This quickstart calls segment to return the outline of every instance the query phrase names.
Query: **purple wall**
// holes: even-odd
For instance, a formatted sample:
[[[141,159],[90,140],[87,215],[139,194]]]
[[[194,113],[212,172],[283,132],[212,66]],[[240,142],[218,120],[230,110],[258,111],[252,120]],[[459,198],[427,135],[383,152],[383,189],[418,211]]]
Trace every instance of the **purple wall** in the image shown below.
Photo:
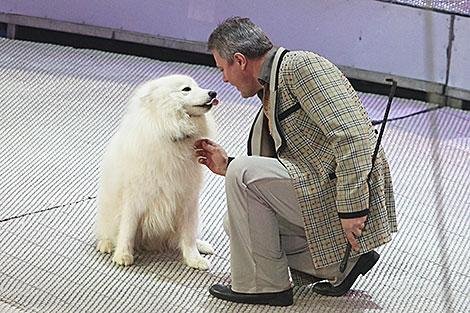
[[[118,0],[59,1],[49,0],[1,0],[0,5],[0,12],[32,16],[135,32],[194,41],[205,42],[217,23],[227,17],[235,15],[248,16],[256,23],[263,28],[274,43],[290,49],[304,49],[314,51],[328,58],[339,65],[370,71],[391,74],[431,82],[444,83],[446,71],[446,53],[450,19],[449,15],[403,6],[370,0],[308,0],[286,1],[278,0],[264,1],[242,0],[235,1],[227,0]],[[459,17],[456,21],[456,38],[454,48],[450,86],[470,90],[470,72],[466,56],[470,55],[470,40],[464,39],[470,32],[470,18]]]

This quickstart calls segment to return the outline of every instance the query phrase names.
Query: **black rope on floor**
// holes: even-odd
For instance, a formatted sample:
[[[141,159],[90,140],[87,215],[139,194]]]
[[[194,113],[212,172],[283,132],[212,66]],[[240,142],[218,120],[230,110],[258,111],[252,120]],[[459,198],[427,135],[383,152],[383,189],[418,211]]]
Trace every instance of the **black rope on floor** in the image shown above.
[[[10,217],[3,219],[0,220],[0,223],[12,220],[17,219],[36,214],[42,213],[56,209],[61,208],[75,204],[78,204],[87,201],[91,200],[96,199],[96,195],[95,197],[88,197],[85,199],[77,201],[62,205],[60,205],[45,209],[27,213],[15,216]]]
[[[437,107],[431,108],[428,109],[416,112],[403,116],[392,118],[388,119],[388,121],[392,121],[399,120],[407,118],[421,114],[430,112],[442,108],[441,106]],[[383,123],[383,120],[372,120],[372,125],[377,125]]]

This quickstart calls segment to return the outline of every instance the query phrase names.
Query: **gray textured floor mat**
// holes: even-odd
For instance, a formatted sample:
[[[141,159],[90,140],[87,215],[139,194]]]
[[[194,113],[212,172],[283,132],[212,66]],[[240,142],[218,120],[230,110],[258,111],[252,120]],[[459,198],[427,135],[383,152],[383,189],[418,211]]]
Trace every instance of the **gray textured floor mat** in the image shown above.
[[[212,283],[229,282],[228,241],[222,230],[222,218],[226,207],[222,179],[207,172],[205,187],[201,195],[203,238],[213,244],[217,254],[208,257],[214,267],[208,272],[195,271],[181,264],[177,255],[137,254],[135,265],[125,268],[114,266],[110,257],[95,252],[93,228],[99,163],[104,146],[119,122],[129,93],[141,81],[172,73],[191,74],[203,87],[218,90],[220,103],[213,111],[218,127],[218,140],[232,156],[245,154],[248,131],[259,104],[256,99],[242,99],[234,88],[221,83],[221,75],[216,68],[172,62],[161,62],[144,58],[51,45],[0,39],[0,261],[0,303],[29,312],[332,312],[470,312],[470,258],[469,254],[470,204],[470,113],[447,108],[389,123],[384,138],[384,146],[389,158],[396,192],[399,230],[391,244],[380,249],[381,260],[368,274],[357,281],[352,290],[345,297],[333,298],[316,295],[307,287],[295,288],[295,305],[287,308],[234,304],[212,298],[206,290]],[[395,99],[390,117],[403,116],[430,107],[419,101]],[[381,119],[388,97],[360,93],[372,119]]]

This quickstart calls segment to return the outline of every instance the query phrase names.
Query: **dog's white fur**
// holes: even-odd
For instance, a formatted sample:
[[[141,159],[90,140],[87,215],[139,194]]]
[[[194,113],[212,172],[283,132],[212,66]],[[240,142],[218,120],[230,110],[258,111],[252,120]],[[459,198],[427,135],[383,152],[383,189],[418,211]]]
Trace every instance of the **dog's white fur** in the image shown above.
[[[199,194],[203,179],[203,167],[196,161],[193,145],[197,139],[213,136],[214,125],[213,120],[208,112],[211,106],[206,104],[212,100],[208,90],[200,88],[192,78],[184,75],[171,75],[147,82],[137,88],[131,97],[125,114],[117,131],[111,139],[103,156],[97,203],[98,209],[96,224],[96,232],[98,239],[97,249],[103,253],[110,253],[115,248],[113,262],[122,265],[131,265],[134,261],[134,247],[150,250],[180,249],[185,263],[191,267],[207,271],[211,264],[198,253],[212,254],[213,250],[209,243],[197,239],[199,228]]]

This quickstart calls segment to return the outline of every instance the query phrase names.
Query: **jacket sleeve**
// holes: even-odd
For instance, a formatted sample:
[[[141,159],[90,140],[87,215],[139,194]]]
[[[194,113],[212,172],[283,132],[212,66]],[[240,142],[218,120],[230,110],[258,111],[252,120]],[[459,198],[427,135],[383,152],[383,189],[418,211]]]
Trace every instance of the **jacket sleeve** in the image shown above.
[[[368,213],[369,191],[367,181],[367,177],[371,167],[371,159],[373,149],[369,135],[372,126],[363,106],[349,82],[339,69],[329,61],[315,54],[301,53],[293,58],[292,71],[292,79],[289,85],[292,93],[313,122],[321,131],[326,141],[325,146],[332,150],[336,161],[336,205],[340,218],[352,218],[366,215]]]

